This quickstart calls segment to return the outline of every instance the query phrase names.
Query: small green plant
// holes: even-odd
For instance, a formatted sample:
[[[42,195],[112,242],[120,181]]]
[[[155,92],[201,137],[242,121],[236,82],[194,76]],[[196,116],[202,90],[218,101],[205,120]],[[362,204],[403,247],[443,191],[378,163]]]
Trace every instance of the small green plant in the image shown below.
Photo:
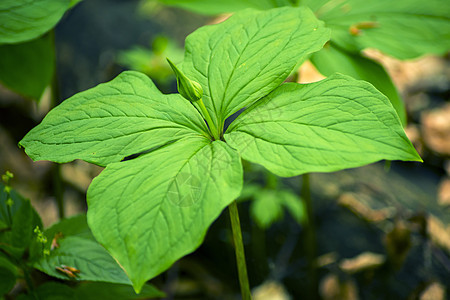
[[[107,168],[90,185],[87,196],[88,208],[87,221],[94,236],[120,264],[130,279],[136,291],[140,291],[144,283],[170,267],[177,259],[193,251],[201,244],[208,228],[225,207],[229,206],[238,258],[239,272],[244,298],[249,297],[238,217],[235,199],[239,197],[243,183],[242,159],[262,165],[276,175],[287,177],[310,172],[329,172],[363,165],[384,159],[393,160],[421,161],[404,132],[399,118],[388,99],[369,83],[338,74],[313,84],[283,83],[298,63],[314,52],[320,50],[330,37],[330,32],[307,7],[270,9],[266,11],[246,10],[239,12],[223,23],[200,28],[186,39],[186,53],[182,66],[176,67],[178,79],[183,78],[195,91],[190,90],[179,80],[179,89],[190,101],[178,94],[162,94],[147,76],[137,72],[124,72],[113,80],[73,96],[51,111],[40,124],[28,133],[20,143],[32,160],[49,160],[63,164],[78,158]],[[226,129],[225,120],[242,109],[246,109]]]
[[[48,297],[66,296],[70,299],[99,299],[109,290],[115,291],[115,296],[124,299],[133,299],[133,291],[130,286],[130,281],[124,272],[111,256],[94,238],[87,224],[85,215],[80,215],[63,220],[44,230],[40,216],[31,205],[29,200],[24,198],[11,188],[10,181],[14,176],[9,172],[2,176],[3,183],[0,183],[0,296],[9,293],[19,280],[25,281],[24,293],[20,294],[20,299],[48,299]],[[37,287],[34,275],[36,269],[55,278],[74,281],[91,281],[91,283],[79,285],[73,288],[61,284],[54,281],[49,281]],[[145,285],[143,289],[145,297],[163,297],[164,294],[151,285]],[[102,292],[102,287],[108,290]]]
[[[166,57],[169,57],[176,61],[182,60],[183,56],[183,51],[175,42],[168,37],[164,36],[158,36],[151,42],[151,48],[146,48],[139,46],[135,46],[128,50],[120,52],[117,58],[118,63],[129,68],[146,74],[159,86],[164,89],[169,89],[170,84],[173,79],[173,73],[171,69],[167,64]]]

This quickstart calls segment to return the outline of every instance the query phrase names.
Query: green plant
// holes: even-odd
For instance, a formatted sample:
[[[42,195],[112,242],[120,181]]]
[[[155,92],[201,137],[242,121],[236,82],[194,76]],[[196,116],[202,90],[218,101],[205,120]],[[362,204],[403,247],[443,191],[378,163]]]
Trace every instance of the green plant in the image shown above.
[[[173,74],[171,69],[167,64],[166,57],[170,57],[176,61],[182,60],[183,56],[183,52],[173,40],[165,36],[158,36],[151,42],[151,48],[149,49],[139,46],[135,46],[128,50],[120,52],[117,59],[118,63],[129,68],[146,74],[157,84],[164,88],[168,89],[169,84],[173,79]]]
[[[332,32],[330,41],[322,50],[314,53],[308,58],[325,77],[337,72],[352,76],[353,78],[368,81],[389,98],[405,127],[406,115],[404,106],[400,96],[387,73],[381,65],[364,55],[361,50],[368,48],[378,49],[384,53],[399,59],[413,59],[426,54],[445,54],[450,48],[450,20],[448,12],[450,8],[450,3],[445,0],[432,0],[428,1],[412,0],[400,0],[393,2],[389,0],[344,0],[340,1],[332,0],[156,0],[162,3],[183,8],[198,13],[210,15],[239,11],[244,8],[269,9],[276,7],[304,5],[310,7],[318,18],[323,21]]]
[[[178,94],[165,95],[159,92],[148,77],[138,72],[124,72],[113,80],[73,96],[51,111],[40,124],[28,133],[20,143],[33,160],[48,160],[64,163],[78,158],[107,168],[92,182],[88,192],[88,224],[94,236],[120,264],[138,293],[145,282],[168,268],[174,261],[196,249],[201,243],[208,228],[226,206],[230,206],[232,220],[238,217],[234,201],[242,190],[242,159],[260,164],[278,176],[293,176],[312,171],[325,172],[360,166],[383,159],[422,161],[405,135],[398,117],[387,98],[366,82],[355,80],[347,76],[336,74],[320,82],[311,84],[283,83],[298,62],[323,47],[330,33],[308,8],[276,8],[268,11],[244,10],[221,24],[201,27],[186,39],[186,53],[181,69],[186,81],[201,89],[204,97],[187,100]],[[227,129],[224,124],[227,118],[245,108]],[[234,226],[235,238],[241,231]],[[192,93],[199,96],[199,89]]]
[[[94,238],[87,225],[86,216],[82,215],[63,220],[44,230],[40,216],[31,205],[29,200],[24,198],[10,187],[10,180],[14,177],[8,172],[2,176],[4,184],[0,182],[0,293],[1,297],[10,291],[15,285],[18,279],[26,280],[26,293],[20,294],[20,299],[46,299],[64,295],[72,299],[96,299],[109,290],[116,292],[115,296],[125,299],[133,299],[133,291],[129,286],[130,282],[125,273],[108,253]],[[55,278],[76,281],[92,281],[91,283],[85,284],[72,288],[52,281],[36,286],[33,274],[37,269]],[[165,295],[150,285],[145,285],[143,289],[145,297],[161,297]]]
[[[0,4],[0,58],[0,82],[12,90],[28,98],[39,100],[46,87],[50,85],[54,74],[55,62],[54,37],[52,30],[68,10],[81,0],[35,0],[31,1],[23,0],[15,0],[13,1],[3,1]]]

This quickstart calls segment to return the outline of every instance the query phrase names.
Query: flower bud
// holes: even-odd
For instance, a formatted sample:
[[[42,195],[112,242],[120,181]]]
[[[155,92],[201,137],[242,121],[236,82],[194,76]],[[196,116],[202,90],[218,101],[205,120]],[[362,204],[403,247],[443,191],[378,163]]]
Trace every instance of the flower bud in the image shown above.
[[[191,102],[195,102],[201,99],[203,95],[203,91],[201,86],[199,83],[189,79],[167,58],[168,62],[175,74],[177,79],[177,87],[179,94]]]

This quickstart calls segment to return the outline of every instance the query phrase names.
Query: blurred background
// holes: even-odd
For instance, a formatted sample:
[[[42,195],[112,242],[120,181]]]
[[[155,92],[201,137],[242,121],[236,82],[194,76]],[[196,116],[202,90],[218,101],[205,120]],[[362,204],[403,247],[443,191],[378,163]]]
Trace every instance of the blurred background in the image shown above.
[[[375,50],[366,50],[367,55],[381,62],[391,76],[406,104],[409,123],[405,130],[425,163],[380,162],[364,167],[327,174],[309,174],[312,212],[299,197],[308,198],[308,191],[301,188],[305,178],[280,179],[268,173],[260,166],[245,163],[245,189],[241,198],[240,211],[251,285],[256,299],[306,299],[319,297],[323,299],[443,299],[449,294],[450,266],[450,57],[424,57],[411,61],[402,62],[385,56]],[[182,61],[185,37],[199,27],[219,20],[160,5],[154,1],[89,0],[81,2],[66,14],[54,31],[56,50],[56,69],[53,92],[49,87],[37,102],[15,93],[0,85],[0,174],[8,170],[15,174],[11,186],[28,198],[41,216],[46,227],[59,220],[62,214],[67,217],[87,211],[85,195],[91,180],[101,172],[101,168],[80,161],[59,165],[43,161],[33,163],[17,145],[26,133],[37,124],[56,103],[52,103],[52,92],[59,102],[81,91],[110,80],[124,70],[132,69],[147,73],[164,93],[176,93],[176,83],[165,57],[177,63]],[[209,230],[204,243],[196,252],[182,259],[166,272],[151,282],[167,293],[169,299],[236,299],[239,290],[229,218],[225,211]],[[324,78],[307,62],[300,71],[300,82],[310,82]],[[58,198],[65,202],[64,212],[58,211]]]

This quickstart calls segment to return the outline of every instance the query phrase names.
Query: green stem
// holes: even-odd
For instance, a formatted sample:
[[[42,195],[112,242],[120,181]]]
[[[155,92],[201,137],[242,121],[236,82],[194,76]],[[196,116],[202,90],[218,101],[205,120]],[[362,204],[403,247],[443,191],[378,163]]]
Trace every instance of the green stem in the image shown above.
[[[29,290],[34,297],[36,298],[34,292],[34,285],[30,273],[29,275],[29,270],[27,266],[25,264],[21,264],[22,269],[24,274],[24,278]]]
[[[6,208],[6,214],[3,208],[3,205],[0,205],[1,207],[1,212],[2,216],[8,223],[8,225],[9,229],[12,225],[12,219],[11,208],[9,204],[8,203],[11,196],[10,193],[9,188],[6,184],[5,186],[6,198],[5,204]]]
[[[266,172],[266,187],[273,190],[276,190],[278,186],[279,178],[279,177],[274,174],[270,172]]]
[[[209,113],[206,108],[202,100],[203,99],[201,99],[196,102],[200,105],[199,106],[201,111],[207,122],[211,133],[215,140],[220,140],[220,135],[218,130],[211,118]]]
[[[7,205],[7,209],[8,219],[11,227],[13,222],[12,217],[11,206],[7,204],[6,207]],[[8,195],[8,199],[11,199],[9,198],[10,196]]]
[[[35,289],[32,278],[29,271],[30,268],[27,265],[23,260],[19,260],[9,253],[4,250],[0,250],[0,252],[4,254],[10,262],[19,268],[23,271],[23,278],[25,281],[28,287],[28,289],[33,298],[34,299],[38,300],[38,298],[36,294],[35,293]]]
[[[64,189],[63,182],[61,174],[61,165],[59,164],[54,164],[53,175],[53,181],[55,197],[57,203],[58,209],[58,214],[60,219],[61,219],[65,218],[65,214],[64,195]]]
[[[56,202],[58,207],[59,218],[62,219],[65,217],[64,204],[63,193],[64,195],[64,187],[62,178],[61,173],[61,168],[59,164],[55,164],[52,171],[53,175],[53,182]],[[55,107],[60,104],[60,95],[58,78],[56,68],[56,60],[54,63],[55,65],[54,72],[50,88],[51,88],[51,107]],[[53,45],[55,48],[55,58],[56,56],[56,51],[55,32],[54,28],[50,33],[53,41]]]
[[[306,254],[308,261],[308,275],[310,282],[309,286],[310,290],[308,294],[310,295],[310,299],[318,299],[318,277],[316,263],[316,255],[317,257],[316,248],[316,238],[312,204],[310,188],[310,174],[303,174],[302,179],[302,183],[301,196],[303,200],[305,205],[307,218],[307,222],[305,228],[305,236]]]
[[[237,205],[236,201],[233,201],[228,207],[229,210],[234,242],[238,273],[242,297],[243,300],[251,300],[251,295],[246,266],[245,256],[243,243],[240,223]]]

